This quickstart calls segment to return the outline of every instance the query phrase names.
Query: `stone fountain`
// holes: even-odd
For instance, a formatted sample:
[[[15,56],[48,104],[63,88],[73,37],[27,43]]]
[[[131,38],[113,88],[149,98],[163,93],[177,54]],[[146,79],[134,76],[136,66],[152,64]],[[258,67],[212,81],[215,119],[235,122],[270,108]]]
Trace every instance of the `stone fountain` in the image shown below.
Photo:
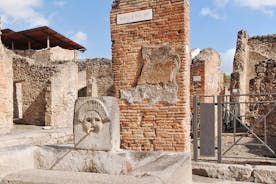
[[[8,148],[0,150],[0,172],[1,184],[13,183],[14,184],[52,184],[83,183],[81,184],[96,183],[107,184],[112,183],[121,184],[119,183],[144,184],[142,183],[170,184],[191,183],[191,177],[190,158],[187,153],[169,152],[148,152],[120,150],[120,134],[119,109],[116,98],[112,97],[86,97],[78,99],[75,105],[74,128],[74,145],[40,146],[20,146]]]

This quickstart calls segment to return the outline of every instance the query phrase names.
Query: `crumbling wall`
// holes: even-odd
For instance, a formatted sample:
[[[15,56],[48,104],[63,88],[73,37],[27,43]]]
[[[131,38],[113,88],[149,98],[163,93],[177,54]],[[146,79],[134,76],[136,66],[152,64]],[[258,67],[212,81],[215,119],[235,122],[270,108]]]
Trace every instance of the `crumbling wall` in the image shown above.
[[[255,66],[258,62],[263,61],[269,59],[276,59],[276,35],[271,35],[259,36],[249,37],[247,31],[243,30],[238,33],[237,47],[234,60],[232,77],[231,78],[231,86],[232,92],[236,93],[245,94],[249,93],[249,81],[256,77]]]
[[[50,80],[47,84],[46,91],[46,110],[45,121],[46,125],[59,128],[70,127],[72,128],[73,126],[74,105],[77,98],[78,86],[78,67],[75,63],[71,62],[67,62],[63,64],[57,65],[58,72],[51,76]]]
[[[245,30],[241,30],[238,34],[237,42],[236,51],[234,58],[233,67],[233,72],[231,75],[231,92],[236,93],[244,94],[248,93],[248,88],[245,87],[249,85],[246,78],[247,69],[248,57],[249,50],[248,52],[248,42],[249,36],[247,32]]]
[[[27,124],[40,125],[45,125],[46,100],[45,97],[47,83],[52,75],[58,71],[56,67],[49,66],[40,64],[26,58],[14,57],[13,61],[14,81],[16,82],[20,81],[22,84],[22,95],[23,103],[22,101],[23,122]]]
[[[97,90],[98,96],[112,96],[114,92],[113,73],[112,68],[112,64],[111,60],[105,59],[93,59],[95,60],[91,61],[88,62],[87,71],[86,76],[87,74],[87,96],[91,96],[92,92],[96,89],[93,89],[93,79],[95,79],[95,85],[97,86]]]
[[[77,95],[77,67],[74,63],[61,61],[62,62],[57,62],[43,63],[22,57],[14,56],[13,63],[14,77],[14,81],[22,83],[22,103],[23,123],[37,125],[47,125],[55,127],[63,127],[72,126],[73,118],[72,120],[74,102]]]
[[[136,0],[131,1],[123,0],[114,1],[111,13],[112,55],[112,67],[114,75],[115,96],[119,98],[121,125],[121,147],[125,149],[140,150],[173,150],[182,151],[190,149],[189,129],[190,123],[189,115],[190,79],[189,18],[189,3],[185,0],[142,1]]]
[[[255,96],[251,97],[251,101],[260,101],[258,102],[266,101],[271,101],[271,103],[259,103],[255,104],[255,103],[250,105],[250,110],[248,114],[254,117],[250,119],[250,123],[254,128],[254,132],[260,135],[264,136],[264,120],[258,123],[255,123],[265,115],[269,113],[266,120],[267,126],[266,124],[267,135],[276,137],[276,80],[276,60],[268,59],[270,60],[261,61],[255,65],[256,77],[250,80],[250,93],[254,93],[258,94],[263,93],[274,93],[274,95],[260,96]]]
[[[110,59],[104,58],[95,58],[91,59],[77,60],[75,61],[78,66],[79,74],[79,78],[78,82],[79,86],[79,97],[91,96],[92,88],[92,79],[95,79],[95,84],[97,85],[98,95],[101,96],[112,96],[114,93],[114,87],[112,66],[112,62]]]
[[[223,75],[222,71],[220,71],[220,67],[221,61],[219,53],[216,50],[209,48],[200,51],[200,53],[192,60],[191,69],[191,101],[193,100],[193,96],[202,96],[219,95],[222,93],[223,89],[223,79],[222,75]],[[214,100],[211,98],[204,98],[205,102],[211,102]]]
[[[77,51],[73,50],[65,49],[58,46],[54,47],[37,50],[31,50],[33,49],[27,50],[13,50],[14,53],[18,55],[32,59],[38,62],[42,62],[57,61],[69,61],[74,60],[78,58],[78,54]]]
[[[4,134],[9,132],[13,125],[13,79],[12,62],[12,58],[10,58],[7,54],[3,45],[2,44],[1,39],[0,42],[0,134]]]

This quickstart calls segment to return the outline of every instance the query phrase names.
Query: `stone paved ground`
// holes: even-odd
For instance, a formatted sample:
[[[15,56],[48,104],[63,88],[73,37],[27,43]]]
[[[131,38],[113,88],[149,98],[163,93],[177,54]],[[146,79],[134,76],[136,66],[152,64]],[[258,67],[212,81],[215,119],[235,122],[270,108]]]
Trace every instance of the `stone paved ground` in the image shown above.
[[[230,181],[226,180],[214,179],[200,176],[194,175],[193,176],[193,184],[254,184],[250,182],[242,182]],[[253,183],[256,184],[258,183]]]
[[[69,128],[44,130],[43,127],[39,126],[27,125],[15,125],[13,130],[8,134],[0,136],[0,148],[1,148],[20,145],[45,145],[56,144],[71,143],[73,139],[72,133]]]
[[[267,148],[260,146],[235,145],[232,149],[230,149],[227,153],[223,155],[223,158],[224,162],[229,163],[229,162],[234,163],[242,163],[261,164],[267,164],[272,165],[270,164],[276,165],[276,157],[272,155],[272,154]],[[228,133],[224,133],[223,136],[222,141],[223,143],[222,150],[223,154],[233,143],[233,134]],[[252,137],[254,136],[249,135],[241,139],[240,144],[246,144],[259,143],[256,138]],[[268,140],[268,142],[271,148],[276,152],[276,137]],[[216,160],[216,158],[214,157],[207,157],[209,158],[200,157],[201,159],[210,161],[211,160]],[[240,138],[242,136],[238,135],[236,138],[236,140]]]

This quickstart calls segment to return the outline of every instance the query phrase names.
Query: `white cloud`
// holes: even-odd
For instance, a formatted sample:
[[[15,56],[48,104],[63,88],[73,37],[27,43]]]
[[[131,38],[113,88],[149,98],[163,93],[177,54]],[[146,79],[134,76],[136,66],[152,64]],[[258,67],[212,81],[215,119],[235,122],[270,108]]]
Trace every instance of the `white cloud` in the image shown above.
[[[221,66],[221,70],[228,74],[230,74],[232,71],[234,57],[236,49],[234,48],[232,48],[225,51],[226,52],[221,53],[221,59],[222,61]]]
[[[253,9],[262,11],[264,13],[269,15],[273,15],[274,13],[274,11],[270,9],[272,8],[276,9],[276,0],[235,0],[236,4],[237,4],[242,7],[245,7]]]
[[[54,1],[53,4],[54,5],[60,7],[62,7],[67,4],[66,3],[65,1],[56,0],[58,1]]]
[[[226,6],[229,2],[229,0],[214,0],[214,5],[215,3],[216,8],[222,8]]]
[[[259,9],[271,7],[276,7],[276,0],[235,0],[240,6],[253,8],[255,9]]]
[[[202,8],[200,12],[200,15],[205,16],[209,16],[215,19],[221,19],[224,17],[220,16],[217,12],[216,14],[216,11],[209,8]]]
[[[87,44],[87,34],[80,31],[76,33],[72,36],[72,40],[73,40],[78,43],[81,44],[85,44],[83,45]]]
[[[49,23],[47,19],[40,13],[35,9],[39,8],[43,6],[43,0],[0,0],[0,14],[5,17],[6,21],[13,21],[11,22],[18,21],[22,21],[28,24],[28,26],[32,27],[44,25],[48,25]]]

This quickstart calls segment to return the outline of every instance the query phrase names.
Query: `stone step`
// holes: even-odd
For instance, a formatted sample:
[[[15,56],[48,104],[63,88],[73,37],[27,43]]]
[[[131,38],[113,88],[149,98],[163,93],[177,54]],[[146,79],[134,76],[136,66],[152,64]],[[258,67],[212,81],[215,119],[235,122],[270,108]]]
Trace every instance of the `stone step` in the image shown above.
[[[153,177],[148,177],[138,178],[133,176],[121,175],[113,175],[93,173],[75,172],[60,171],[44,170],[33,169],[31,170],[26,170],[11,174],[2,179],[1,184],[156,184],[161,183],[159,180]]]

